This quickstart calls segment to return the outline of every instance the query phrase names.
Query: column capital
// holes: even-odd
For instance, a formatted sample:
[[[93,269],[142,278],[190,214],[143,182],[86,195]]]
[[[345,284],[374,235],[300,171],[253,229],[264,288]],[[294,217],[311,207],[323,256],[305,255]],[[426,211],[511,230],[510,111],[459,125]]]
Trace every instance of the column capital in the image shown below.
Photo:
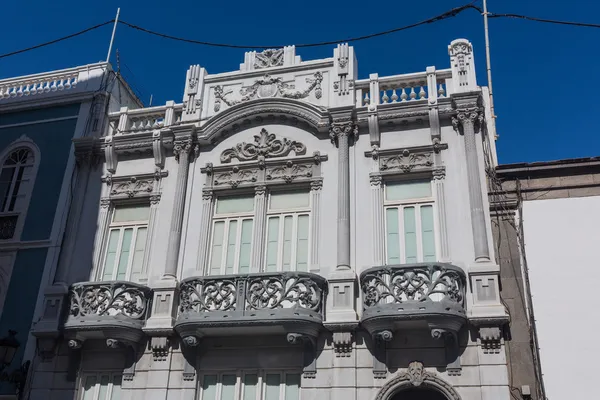
[[[456,115],[452,117],[452,124],[454,129],[459,133],[464,134],[464,128],[466,124],[470,124],[473,128],[475,133],[480,130],[484,120],[484,115],[482,107],[470,107],[468,108],[464,108],[458,109]]]
[[[358,133],[358,128],[357,124],[353,121],[352,117],[341,118],[335,119],[331,122],[329,132],[330,138],[333,144],[338,142],[340,137],[344,137],[348,138],[351,137],[355,137]]]
[[[179,162],[181,155],[188,156],[193,148],[193,138],[190,136],[187,137],[175,138],[173,148],[173,152],[177,161]]]

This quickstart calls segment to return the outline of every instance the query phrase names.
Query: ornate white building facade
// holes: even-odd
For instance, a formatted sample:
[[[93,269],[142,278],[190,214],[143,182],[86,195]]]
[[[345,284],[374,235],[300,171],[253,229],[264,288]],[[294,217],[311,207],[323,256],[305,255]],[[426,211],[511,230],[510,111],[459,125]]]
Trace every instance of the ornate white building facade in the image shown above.
[[[247,53],[240,70],[212,75],[196,64],[188,69],[182,102],[135,110],[124,108],[109,116],[102,136],[75,139],[75,152],[89,154],[77,175],[72,209],[78,213],[71,223],[53,283],[44,289],[44,308],[34,328],[39,353],[29,387],[31,399],[134,400],[223,400],[404,399],[493,400],[510,398],[502,328],[509,320],[499,298],[498,269],[494,259],[485,174],[487,163],[495,164],[494,134],[489,132],[488,91],[476,83],[471,43],[460,38],[448,47],[451,67],[401,75],[358,79],[354,48],[339,44],[330,58],[303,62],[292,47]]]

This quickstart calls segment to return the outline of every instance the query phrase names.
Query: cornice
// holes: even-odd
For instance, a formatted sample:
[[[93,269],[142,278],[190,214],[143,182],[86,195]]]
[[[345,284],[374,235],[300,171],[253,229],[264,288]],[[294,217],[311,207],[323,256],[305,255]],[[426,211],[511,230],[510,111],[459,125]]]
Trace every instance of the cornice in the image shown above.
[[[332,68],[334,65],[334,58],[321,59],[323,60],[306,61],[296,65],[290,66],[282,66],[265,68],[249,71],[235,71],[211,75],[207,75],[204,81],[207,84],[226,82],[230,82],[233,80],[239,80],[264,76],[266,72],[270,75],[279,74],[285,74],[303,71],[327,68]]]

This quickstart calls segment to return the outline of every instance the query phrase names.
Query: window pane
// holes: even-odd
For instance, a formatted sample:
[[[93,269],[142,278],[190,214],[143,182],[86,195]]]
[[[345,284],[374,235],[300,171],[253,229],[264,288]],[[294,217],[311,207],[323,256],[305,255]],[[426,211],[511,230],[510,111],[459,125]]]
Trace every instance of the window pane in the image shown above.
[[[258,381],[258,375],[254,374],[246,374],[244,378],[244,393],[243,400],[256,400],[256,393]]]
[[[211,274],[216,275],[221,273],[222,254],[223,248],[224,231],[225,221],[218,221],[214,223],[213,238],[213,244],[211,254]]]
[[[300,374],[286,374],[285,400],[299,400],[300,382]]]
[[[387,208],[386,211],[387,246],[387,264],[391,265],[400,263],[400,247],[398,215],[398,208]]]
[[[420,211],[421,213],[421,222],[423,254],[423,262],[431,262],[436,261],[435,246],[434,222],[433,219],[433,205],[426,205],[421,207]]]
[[[0,211],[8,211],[5,209],[9,193],[9,191],[15,169],[16,168],[3,168],[0,177],[0,198],[2,201]]]
[[[266,383],[265,400],[279,400],[280,382],[280,374],[266,374]]]
[[[234,220],[229,222],[228,233],[227,251],[226,258],[226,269],[225,274],[233,274],[234,272],[235,255],[237,239],[237,235],[238,221]]]
[[[84,393],[83,400],[93,400],[95,388],[97,380],[97,376],[89,376],[85,379],[84,388]]]
[[[23,176],[23,171],[24,173],[23,167],[19,167],[18,170],[15,184],[12,193],[12,195],[8,211],[12,211],[14,210],[17,199],[17,197],[21,189],[22,180]]]
[[[415,263],[418,261],[417,254],[417,245],[416,228],[415,207],[407,207],[403,209],[404,217],[404,231],[405,245],[406,263]]]
[[[309,215],[299,215],[298,218],[297,236],[296,259],[296,270],[308,272],[308,246],[309,224]]]
[[[121,391],[122,375],[117,375],[112,379],[114,379],[111,397],[110,396],[110,400],[121,400]]]
[[[113,221],[116,222],[141,221],[147,221],[149,217],[150,209],[149,205],[134,205],[136,206],[119,207],[115,208],[113,215]]]
[[[290,269],[292,253],[293,217],[291,216],[285,216],[284,221],[283,252],[283,271],[289,271]]]
[[[242,225],[240,245],[239,268],[239,273],[250,273],[250,260],[252,245],[252,232],[253,222],[250,218],[242,221]]]
[[[236,375],[228,375],[222,375],[222,381],[221,400],[235,400],[235,393]]]
[[[133,228],[129,228],[124,230],[121,248],[121,251],[119,257],[119,261],[117,275],[116,280],[126,280],[127,269],[129,262],[130,250],[133,232]]]
[[[224,214],[242,212],[250,212],[254,210],[254,196],[232,196],[228,197],[217,198],[216,213],[219,214]]]
[[[106,375],[102,375],[100,379],[100,384],[98,400],[110,400],[107,396],[108,389],[108,385],[110,380],[110,376]]]
[[[217,375],[205,375],[203,380],[202,387],[202,400],[216,400],[216,395]]]
[[[268,219],[267,249],[267,259],[266,272],[273,272],[277,270],[278,245],[279,229],[279,217],[272,217]]]
[[[142,227],[137,229],[136,237],[136,241],[134,251],[132,266],[132,278],[134,275],[137,279],[137,275],[141,274],[144,256],[147,237],[147,227]]]
[[[271,193],[270,200],[270,209],[286,209],[304,207],[309,207],[309,193],[304,191],[301,192],[289,192]]]
[[[110,231],[109,237],[109,241],[107,245],[107,251],[104,269],[103,280],[105,281],[114,279],[113,274],[115,263],[119,237],[120,233],[120,229],[114,229]]]
[[[431,197],[431,186],[430,181],[407,181],[409,182],[391,183],[386,184],[386,200],[400,200],[418,198]]]

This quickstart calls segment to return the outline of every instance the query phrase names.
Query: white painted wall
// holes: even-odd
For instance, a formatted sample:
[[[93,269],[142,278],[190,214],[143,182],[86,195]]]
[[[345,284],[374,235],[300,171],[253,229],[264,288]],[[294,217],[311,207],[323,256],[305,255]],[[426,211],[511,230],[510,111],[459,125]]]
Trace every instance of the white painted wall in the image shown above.
[[[543,376],[548,399],[553,400],[597,397],[596,379],[598,369],[597,361],[600,357],[600,348],[590,342],[590,336],[600,328],[599,313],[596,307],[600,269],[597,255],[600,242],[600,197],[587,197],[544,200],[525,202],[523,213],[526,256],[529,269],[534,310],[537,324]]]

